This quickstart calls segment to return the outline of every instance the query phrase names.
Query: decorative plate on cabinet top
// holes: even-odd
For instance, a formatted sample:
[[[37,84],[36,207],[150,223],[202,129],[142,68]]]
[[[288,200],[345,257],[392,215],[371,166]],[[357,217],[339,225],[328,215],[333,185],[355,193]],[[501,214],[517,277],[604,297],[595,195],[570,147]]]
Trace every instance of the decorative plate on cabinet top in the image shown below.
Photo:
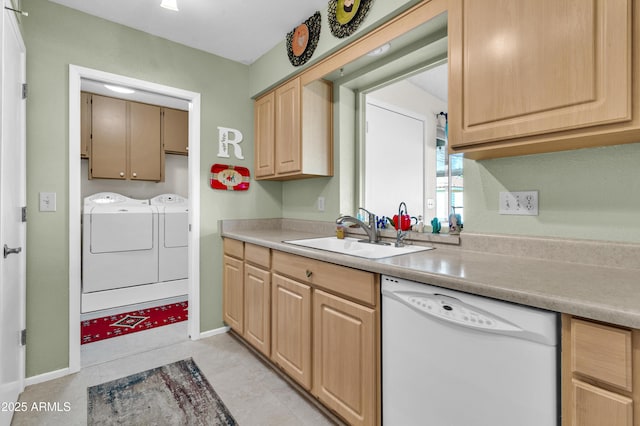
[[[286,37],[286,46],[289,59],[292,65],[297,66],[305,64],[312,56],[317,46],[321,29],[321,16],[318,10],[311,17],[288,33]]]
[[[331,32],[336,38],[344,38],[349,36],[355,32],[364,20],[370,9],[373,0],[329,0],[328,5],[328,19]]]

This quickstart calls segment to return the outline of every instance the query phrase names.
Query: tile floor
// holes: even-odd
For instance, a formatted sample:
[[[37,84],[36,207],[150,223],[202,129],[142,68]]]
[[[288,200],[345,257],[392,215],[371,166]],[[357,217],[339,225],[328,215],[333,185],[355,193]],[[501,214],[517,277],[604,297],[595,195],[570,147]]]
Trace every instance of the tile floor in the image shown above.
[[[292,387],[241,343],[229,334],[223,334],[195,341],[186,340],[186,322],[82,346],[82,369],[79,373],[27,387],[19,399],[31,406],[33,402],[48,402],[52,408],[58,403],[59,411],[29,411],[15,414],[12,425],[87,425],[87,391],[88,387],[187,358],[192,357],[237,421],[240,426],[259,425],[329,425],[334,424],[316,407],[295,391]],[[118,340],[131,338],[131,342]],[[142,342],[146,342],[147,347],[141,347]],[[159,331],[170,327],[163,334]]]

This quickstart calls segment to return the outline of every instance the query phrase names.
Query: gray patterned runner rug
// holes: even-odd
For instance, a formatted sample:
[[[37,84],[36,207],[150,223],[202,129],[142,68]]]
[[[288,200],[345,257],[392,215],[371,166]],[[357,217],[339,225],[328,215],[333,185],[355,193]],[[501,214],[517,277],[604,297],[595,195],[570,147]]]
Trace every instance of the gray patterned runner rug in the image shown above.
[[[88,388],[88,412],[87,419],[89,425],[234,425],[237,423],[193,360],[187,359]]]

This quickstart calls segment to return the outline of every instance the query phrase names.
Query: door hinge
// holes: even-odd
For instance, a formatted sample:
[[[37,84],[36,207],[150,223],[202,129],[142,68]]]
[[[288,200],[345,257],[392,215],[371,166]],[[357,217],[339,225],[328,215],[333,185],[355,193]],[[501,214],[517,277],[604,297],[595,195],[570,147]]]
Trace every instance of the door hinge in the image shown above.
[[[27,222],[27,207],[25,206],[24,205],[21,209],[21,221],[23,222]]]
[[[23,83],[22,86],[22,99],[26,99],[28,94],[28,85],[27,83]]]
[[[26,346],[27,332],[26,328],[25,330],[24,328],[22,331],[21,329],[20,338],[21,346]]]

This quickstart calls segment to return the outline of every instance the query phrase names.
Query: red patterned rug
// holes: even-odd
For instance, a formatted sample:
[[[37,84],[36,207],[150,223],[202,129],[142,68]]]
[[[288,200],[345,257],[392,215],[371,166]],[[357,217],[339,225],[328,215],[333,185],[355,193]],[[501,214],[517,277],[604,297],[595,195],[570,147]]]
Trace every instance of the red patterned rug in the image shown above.
[[[81,321],[81,344],[90,343],[106,339],[125,335],[137,332],[184,321],[188,319],[188,302],[185,301],[156,307],[87,320]]]

